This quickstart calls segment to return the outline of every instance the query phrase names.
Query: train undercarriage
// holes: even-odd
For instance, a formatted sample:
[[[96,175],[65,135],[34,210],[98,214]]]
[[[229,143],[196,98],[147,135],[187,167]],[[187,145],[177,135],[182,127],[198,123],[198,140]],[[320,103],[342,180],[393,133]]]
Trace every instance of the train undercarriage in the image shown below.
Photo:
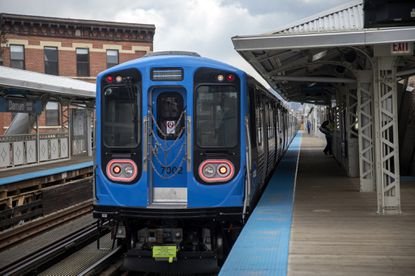
[[[151,211],[144,216],[137,213],[127,215],[121,211],[113,212],[102,212],[95,210],[94,215],[102,221],[109,220],[111,225],[112,237],[116,243],[123,246],[125,250],[123,265],[123,269],[127,271],[133,271],[159,273],[217,273],[225,260],[242,227],[239,207],[228,210],[210,210],[202,209],[189,212],[181,210],[177,213],[172,210],[165,211],[158,217],[156,212]]]

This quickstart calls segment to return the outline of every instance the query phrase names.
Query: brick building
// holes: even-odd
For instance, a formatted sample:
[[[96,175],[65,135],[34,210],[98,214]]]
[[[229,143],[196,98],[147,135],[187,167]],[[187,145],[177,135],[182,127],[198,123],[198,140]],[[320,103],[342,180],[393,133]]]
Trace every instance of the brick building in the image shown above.
[[[116,64],[140,57],[153,50],[153,38],[155,31],[155,26],[150,24],[140,24],[87,20],[8,14],[2,13],[0,17],[0,35],[1,39],[0,56],[0,65],[49,74],[64,76],[86,81],[95,82],[95,78],[98,73]],[[62,111],[59,103],[51,101],[46,106],[44,113],[39,118],[39,125],[46,129],[60,126],[62,122]],[[0,113],[0,135],[2,135],[12,119],[12,113]]]

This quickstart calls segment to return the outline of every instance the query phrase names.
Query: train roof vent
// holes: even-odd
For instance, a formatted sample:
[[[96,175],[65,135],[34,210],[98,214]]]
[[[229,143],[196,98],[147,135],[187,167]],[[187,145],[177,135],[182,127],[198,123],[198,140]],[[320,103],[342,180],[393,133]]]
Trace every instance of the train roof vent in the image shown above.
[[[144,57],[164,56],[167,55],[181,55],[186,56],[201,57],[198,53],[194,52],[186,51],[159,51],[157,52],[152,52],[145,55]]]

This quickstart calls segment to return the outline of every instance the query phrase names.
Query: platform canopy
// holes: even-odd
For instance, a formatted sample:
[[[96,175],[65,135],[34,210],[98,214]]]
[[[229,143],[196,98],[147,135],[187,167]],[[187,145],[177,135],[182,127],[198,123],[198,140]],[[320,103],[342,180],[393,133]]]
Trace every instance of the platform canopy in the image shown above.
[[[19,97],[38,98],[43,97],[68,100],[71,102],[88,102],[95,101],[95,93],[96,86],[94,84],[83,81],[76,80],[66,77],[50,75],[23,70],[0,66],[0,95],[3,97]]]
[[[329,104],[334,97],[335,90],[338,85],[356,82],[356,70],[372,69],[370,58],[375,55],[377,50],[375,45],[383,45],[382,51],[388,51],[393,47],[400,48],[399,42],[410,42],[409,54],[401,58],[399,62],[397,76],[402,76],[406,74],[414,74],[415,60],[413,53],[413,41],[415,41],[415,26],[384,28],[363,28],[363,0],[355,0],[277,30],[271,33],[264,34],[232,37],[232,41],[237,52],[254,67],[265,80],[288,101],[304,102],[318,104]],[[406,48],[408,44],[403,44]]]

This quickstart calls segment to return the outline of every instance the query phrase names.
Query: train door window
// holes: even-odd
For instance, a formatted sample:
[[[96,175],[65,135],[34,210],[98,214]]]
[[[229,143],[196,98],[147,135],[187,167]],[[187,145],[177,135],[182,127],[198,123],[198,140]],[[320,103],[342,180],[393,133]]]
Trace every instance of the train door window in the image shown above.
[[[183,97],[179,93],[175,92],[165,92],[160,94],[157,98],[157,123],[160,129],[158,131],[158,135],[162,138],[167,140],[171,139],[175,139],[180,136],[183,132],[184,122],[185,119],[184,114],[184,106]]]
[[[195,122],[196,120],[196,134],[197,144],[199,147],[224,148],[233,148],[237,146],[239,142],[238,129],[238,114],[239,110],[238,103],[238,93],[235,86],[209,85],[202,85],[197,88],[196,99]]]

